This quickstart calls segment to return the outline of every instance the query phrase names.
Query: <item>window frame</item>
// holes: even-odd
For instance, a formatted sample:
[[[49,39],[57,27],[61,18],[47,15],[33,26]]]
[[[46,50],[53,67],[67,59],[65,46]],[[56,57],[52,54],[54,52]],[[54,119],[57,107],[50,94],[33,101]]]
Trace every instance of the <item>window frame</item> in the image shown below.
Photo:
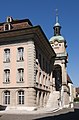
[[[9,63],[10,61],[10,50],[11,49],[8,48],[4,49],[4,61],[5,63]]]
[[[8,105],[10,104],[10,91],[6,90],[5,92],[4,90],[3,97],[3,104]]]
[[[10,83],[10,69],[5,69],[4,72],[4,78],[3,82],[6,83]]]
[[[24,47],[18,47],[17,50],[17,61],[24,61]]]
[[[20,68],[16,70],[18,70],[18,78],[17,82],[21,83],[24,82],[24,68]]]
[[[18,104],[20,105],[24,105],[24,100],[25,102],[24,98],[25,98],[24,94],[24,90],[19,90],[18,93]]]
[[[6,23],[5,25],[4,23],[4,31],[8,31],[11,30],[11,24],[10,23]]]

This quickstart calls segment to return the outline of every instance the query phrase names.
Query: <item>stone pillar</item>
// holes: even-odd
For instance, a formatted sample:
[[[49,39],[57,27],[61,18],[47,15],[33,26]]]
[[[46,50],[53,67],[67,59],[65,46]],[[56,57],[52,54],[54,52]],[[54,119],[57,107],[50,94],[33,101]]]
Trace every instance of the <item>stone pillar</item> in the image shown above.
[[[18,95],[16,94],[19,94],[14,91],[16,90],[11,90],[11,97],[12,95],[11,100],[11,105],[10,103],[11,107],[15,107],[17,105],[18,99],[17,101],[18,97],[17,99]],[[15,98],[15,96],[16,96],[16,97]]]
[[[65,64],[65,60],[62,60],[62,84],[67,84],[67,76]]]
[[[54,88],[53,83],[53,74],[51,70],[50,81],[50,90],[52,93],[53,90],[53,86]]]
[[[40,107],[44,106],[43,105],[43,92],[41,92],[40,101]]]
[[[62,60],[62,82],[61,95],[61,99],[62,107],[68,106],[68,101],[69,101],[68,97],[68,93],[67,82],[67,74],[65,64],[65,60]]]
[[[55,84],[55,78],[53,78],[53,91],[56,91]]]
[[[44,101],[44,105],[46,105],[46,96],[47,98],[46,93],[45,91]]]
[[[37,89],[37,96],[36,101],[38,107],[39,105],[39,91]]]

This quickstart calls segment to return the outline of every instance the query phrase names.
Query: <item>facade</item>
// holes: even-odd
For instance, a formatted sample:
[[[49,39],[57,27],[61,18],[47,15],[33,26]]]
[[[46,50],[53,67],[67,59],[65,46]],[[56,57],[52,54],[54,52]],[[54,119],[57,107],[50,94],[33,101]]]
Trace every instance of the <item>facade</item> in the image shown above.
[[[5,106],[6,106],[6,109],[12,109],[31,110],[38,109],[41,107],[54,109],[66,107],[73,106],[72,101],[73,103],[72,86],[72,82],[69,77],[66,70],[68,59],[68,55],[66,51],[67,44],[63,36],[61,36],[60,31],[61,27],[57,20],[54,26],[54,35],[50,40],[50,44],[49,42],[45,35],[40,26],[32,26],[32,24],[28,19],[18,20],[13,20],[12,17],[7,17],[7,18],[6,22],[2,23],[0,23],[0,97],[0,105]]]
[[[0,97],[0,105],[5,106],[6,106],[6,109],[18,109],[33,110],[46,105],[49,97],[49,95],[52,89],[53,83],[53,68],[55,57],[55,53],[42,30],[40,26],[32,26],[31,22],[27,19],[21,20],[13,20],[12,17],[7,17],[7,19],[5,23],[1,23],[0,26]]]

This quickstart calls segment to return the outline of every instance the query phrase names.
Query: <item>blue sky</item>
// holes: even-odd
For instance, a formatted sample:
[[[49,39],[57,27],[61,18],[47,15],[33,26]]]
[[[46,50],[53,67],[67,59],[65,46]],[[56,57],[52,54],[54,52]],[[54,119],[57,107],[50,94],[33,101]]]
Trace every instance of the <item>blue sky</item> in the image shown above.
[[[40,25],[42,28],[48,39],[50,39],[53,35],[53,27],[55,23],[55,9],[58,9],[59,19],[59,23],[61,24],[62,28],[61,32],[62,36],[66,39],[68,45],[67,50],[67,51],[69,55],[69,59],[68,68],[67,66],[68,73],[75,86],[79,86],[79,0],[0,0],[0,22],[4,22],[5,21],[7,16],[11,16],[15,19],[22,19],[29,18],[33,25]]]

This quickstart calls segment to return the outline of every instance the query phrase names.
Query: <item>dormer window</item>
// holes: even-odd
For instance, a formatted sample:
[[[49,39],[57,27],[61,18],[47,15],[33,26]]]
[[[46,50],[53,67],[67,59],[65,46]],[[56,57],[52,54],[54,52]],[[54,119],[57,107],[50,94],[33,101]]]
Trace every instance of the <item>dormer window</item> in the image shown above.
[[[12,27],[10,21],[11,23],[13,19],[11,18],[13,17],[7,17],[6,22],[4,25],[4,31],[12,30],[11,29]]]
[[[11,24],[10,23],[6,23],[5,25],[4,23],[4,31],[12,30],[11,29]]]
[[[12,17],[7,17],[7,21],[6,19],[7,22],[12,22],[13,18],[12,20]]]

